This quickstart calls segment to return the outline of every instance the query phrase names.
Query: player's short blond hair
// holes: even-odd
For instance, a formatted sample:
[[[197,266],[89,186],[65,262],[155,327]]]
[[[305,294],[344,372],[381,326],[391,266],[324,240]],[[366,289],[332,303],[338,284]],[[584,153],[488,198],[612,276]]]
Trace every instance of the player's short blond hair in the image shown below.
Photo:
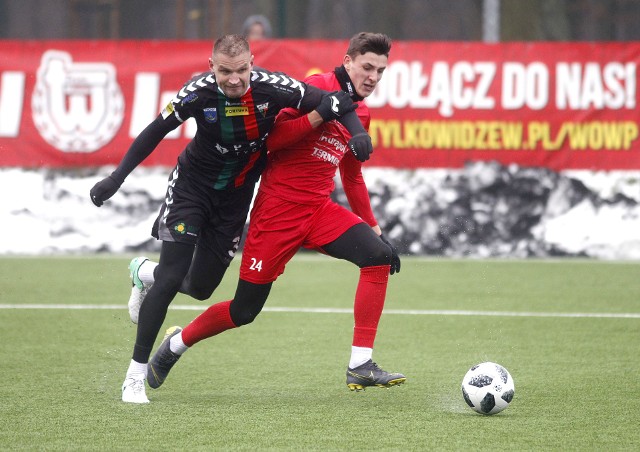
[[[214,44],[212,55],[219,54],[223,54],[230,57],[234,57],[246,52],[250,52],[250,47],[248,41],[243,36],[236,34],[228,34],[217,39]]]

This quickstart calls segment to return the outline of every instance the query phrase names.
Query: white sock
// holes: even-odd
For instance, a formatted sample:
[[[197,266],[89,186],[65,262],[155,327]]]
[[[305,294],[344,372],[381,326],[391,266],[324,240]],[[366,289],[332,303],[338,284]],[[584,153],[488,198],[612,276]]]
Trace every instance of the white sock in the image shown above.
[[[145,286],[151,285],[155,282],[154,275],[154,271],[158,264],[158,263],[154,262],[150,260],[146,260],[138,269],[138,276]]]
[[[176,354],[181,355],[188,350],[188,346],[184,344],[182,337],[182,332],[181,332],[171,337],[169,346],[171,351]]]
[[[140,376],[146,379],[147,373],[147,363],[138,363],[132,359],[126,374],[126,378],[140,378]]]
[[[351,359],[350,357],[349,368],[353,369],[363,364],[372,358],[373,349],[371,348],[352,346]]]

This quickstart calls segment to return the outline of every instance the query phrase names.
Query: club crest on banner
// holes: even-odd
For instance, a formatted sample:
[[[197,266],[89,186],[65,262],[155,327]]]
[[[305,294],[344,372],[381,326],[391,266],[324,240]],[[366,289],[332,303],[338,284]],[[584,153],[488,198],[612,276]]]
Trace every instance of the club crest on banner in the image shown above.
[[[56,148],[64,152],[94,152],[112,140],[121,126],[124,115],[124,98],[116,78],[116,70],[112,64],[103,62],[87,63],[75,63],[69,53],[54,50],[43,53],[36,77],[36,82],[32,98],[32,116],[37,129],[43,139]]]

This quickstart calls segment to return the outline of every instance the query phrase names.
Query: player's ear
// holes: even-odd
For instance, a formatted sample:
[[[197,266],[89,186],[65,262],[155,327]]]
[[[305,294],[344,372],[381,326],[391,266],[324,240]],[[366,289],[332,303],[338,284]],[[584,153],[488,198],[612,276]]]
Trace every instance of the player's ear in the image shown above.
[[[254,63],[254,55],[252,54],[250,58],[250,67],[252,70]]]
[[[353,61],[351,57],[347,54],[346,54],[343,59],[343,66],[346,68],[348,68],[352,62]]]
[[[212,58],[209,58],[208,62],[209,64],[209,69],[210,69],[212,73],[213,71],[213,62]]]

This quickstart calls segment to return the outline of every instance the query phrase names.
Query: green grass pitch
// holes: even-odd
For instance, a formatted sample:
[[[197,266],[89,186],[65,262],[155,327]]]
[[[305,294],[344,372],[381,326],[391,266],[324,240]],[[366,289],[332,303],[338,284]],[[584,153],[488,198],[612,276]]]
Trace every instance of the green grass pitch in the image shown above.
[[[307,254],[297,256],[275,284],[265,310],[253,324],[200,343],[186,353],[161,389],[146,391],[152,403],[142,406],[121,403],[120,388],[132,351],[136,329],[129,321],[126,305],[129,293],[127,267],[130,256],[16,257],[0,257],[0,450],[323,450],[637,450],[640,445],[640,263],[575,260],[552,261],[404,259],[401,274],[391,276],[387,299],[373,357],[382,367],[407,374],[407,384],[393,388],[350,392],[344,383],[353,323],[351,310],[358,269],[344,262]],[[471,365],[491,360],[506,366],[515,380],[515,396],[510,408],[495,416],[480,416],[465,406],[460,389],[461,379]],[[179,295],[163,326],[184,325],[210,304]],[[238,276],[238,258],[210,302],[231,299]]]

